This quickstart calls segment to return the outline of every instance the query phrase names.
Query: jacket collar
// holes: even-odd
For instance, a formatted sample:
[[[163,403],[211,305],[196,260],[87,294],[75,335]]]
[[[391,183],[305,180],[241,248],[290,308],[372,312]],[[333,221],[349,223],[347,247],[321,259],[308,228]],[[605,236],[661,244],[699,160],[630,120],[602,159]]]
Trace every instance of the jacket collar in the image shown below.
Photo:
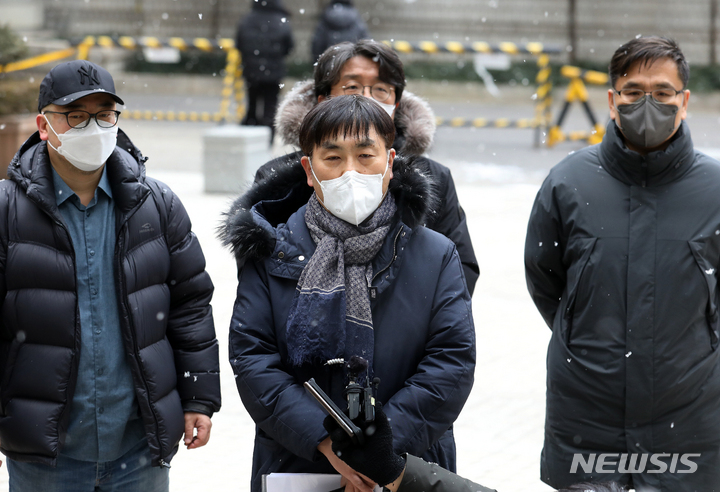
[[[32,199],[42,208],[53,215],[58,214],[55,197],[51,163],[48,155],[46,142],[41,140],[37,131],[21,146],[8,167],[8,178],[13,181]],[[119,129],[116,147],[106,164],[106,171],[117,210],[127,216],[142,200],[150,190],[145,184],[145,158],[123,131]]]
[[[658,186],[674,181],[684,174],[690,167],[694,159],[694,149],[688,125],[683,121],[666,149],[643,155],[628,149],[621,133],[614,120],[610,120],[607,127],[606,133],[600,145],[600,155],[605,169],[615,178],[627,184],[642,186]]]
[[[409,155],[423,155],[432,144],[436,128],[436,123],[434,114],[428,103],[419,97],[404,90],[400,104],[396,110],[394,118],[397,133],[394,147],[398,153]],[[317,103],[313,80],[307,80],[302,82],[298,82],[280,103],[275,119],[275,128],[286,144],[299,148],[299,131],[303,118]]]
[[[258,260],[270,257],[275,250],[276,242],[284,240],[277,235],[282,232],[283,224],[288,223],[298,215],[294,213],[306,204],[313,191],[307,184],[304,171],[299,162],[300,153],[292,154],[267,177],[253,184],[251,188],[237,199],[226,214],[224,222],[219,229],[218,235],[223,244],[229,247],[240,262],[247,259]],[[396,156],[393,165],[393,176],[388,189],[394,196],[398,209],[398,219],[411,228],[424,224],[430,211],[436,209],[439,203],[425,160],[414,157]]]
[[[282,224],[275,229],[275,241],[272,246],[274,248],[269,257],[268,273],[274,276],[295,280],[299,279],[309,259],[314,253],[316,249],[316,245],[312,239],[304,218],[307,205],[303,205],[300,209],[291,215],[286,224]],[[377,289],[377,293],[382,293],[395,279],[403,260],[403,253],[410,238],[411,229],[399,220],[395,220],[382,245],[372,262],[372,286]]]

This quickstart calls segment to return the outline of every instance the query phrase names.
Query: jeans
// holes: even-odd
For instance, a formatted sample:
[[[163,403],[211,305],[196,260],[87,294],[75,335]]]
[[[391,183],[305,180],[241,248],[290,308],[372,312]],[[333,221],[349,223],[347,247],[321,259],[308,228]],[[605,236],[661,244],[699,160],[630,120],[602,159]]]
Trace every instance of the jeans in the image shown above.
[[[8,459],[7,463],[9,478],[9,492],[169,492],[169,468],[151,466],[151,455],[147,442],[144,438],[141,442],[117,460],[106,462],[90,462],[74,460],[63,456],[58,456],[56,467],[42,464],[20,462]]]

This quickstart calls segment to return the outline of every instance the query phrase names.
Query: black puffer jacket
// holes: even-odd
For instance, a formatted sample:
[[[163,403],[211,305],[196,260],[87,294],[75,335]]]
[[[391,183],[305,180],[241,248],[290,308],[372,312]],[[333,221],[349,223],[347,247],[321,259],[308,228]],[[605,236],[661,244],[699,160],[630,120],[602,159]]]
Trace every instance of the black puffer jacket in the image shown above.
[[[362,39],[369,39],[370,35],[366,24],[362,17],[353,5],[351,0],[334,0],[326,7],[321,16],[315,31],[312,43],[312,51],[313,61],[317,60],[324,51],[331,46],[346,41],[354,43]]]
[[[553,168],[539,192],[529,222],[525,254],[528,287],[538,309],[553,332],[548,351],[547,401],[544,449],[542,455],[542,480],[558,489],[580,481],[616,481],[642,489],[678,492],[720,490],[720,364],[718,345],[720,291],[717,284],[720,265],[720,164],[694,149],[687,125],[683,122],[668,149],[643,156],[627,149],[615,124],[611,120],[602,143],[575,153]],[[620,467],[607,464],[619,461],[621,453],[636,453],[635,468],[641,467],[642,453],[701,453],[691,459],[699,467],[695,473],[687,473],[691,467],[681,463],[671,472],[671,455],[664,455],[666,472],[645,457],[644,473],[619,473]],[[597,465],[588,473],[576,465],[576,473],[571,473],[573,453],[583,453],[585,463],[592,453],[618,453],[601,468],[616,473],[597,473]]]
[[[468,289],[472,296],[479,274],[479,267],[474,251],[467,225],[465,213],[459,203],[453,179],[450,171],[446,166],[421,155],[432,145],[435,129],[435,116],[426,101],[405,90],[394,117],[396,132],[396,137],[393,147],[401,156],[417,156],[411,161],[420,171],[429,173],[435,188],[434,192],[440,199],[439,206],[428,211],[425,226],[449,238],[455,243],[461,260]],[[299,131],[303,118],[317,102],[314,90],[314,81],[308,80],[297,84],[280,103],[274,125],[286,144],[299,148]],[[272,174],[279,169],[290,166],[302,169],[300,164],[301,152],[294,152],[268,162],[259,169],[255,178],[256,182],[262,179],[272,179]],[[302,186],[306,202],[313,192],[312,187]],[[303,177],[300,185],[307,183]],[[301,178],[305,174],[297,173]]]
[[[145,176],[144,158],[122,132],[118,133],[118,145],[106,164],[116,209],[115,275],[122,333],[135,386],[136,396],[155,466],[172,460],[184,430],[184,410],[211,415],[220,408],[218,348],[210,305],[214,285],[205,270],[204,257],[187,215],[177,196],[164,184]],[[75,256],[70,236],[56,204],[51,167],[46,146],[35,133],[21,148],[8,169],[9,180],[0,181],[0,451],[11,459],[53,464],[64,442],[77,375],[81,336],[76,289]]]
[[[290,23],[289,14],[282,6],[280,0],[262,0],[253,3],[252,11],[239,22],[236,33],[235,46],[241,52],[243,69],[243,76],[249,83],[277,83],[285,77],[286,69],[284,58],[292,50],[294,43]]]

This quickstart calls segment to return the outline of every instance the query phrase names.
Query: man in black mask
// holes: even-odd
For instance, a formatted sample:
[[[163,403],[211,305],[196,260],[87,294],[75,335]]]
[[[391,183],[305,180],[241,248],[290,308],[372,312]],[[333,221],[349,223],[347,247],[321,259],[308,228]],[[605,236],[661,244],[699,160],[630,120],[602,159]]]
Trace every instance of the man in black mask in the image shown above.
[[[720,262],[720,164],[694,149],[687,123],[689,68],[683,54],[674,41],[657,37],[640,37],[617,49],[608,68],[612,86],[608,93],[611,120],[602,143],[571,155],[550,171],[537,196],[529,223],[525,251],[526,278],[531,297],[552,331],[547,360],[547,399],[544,449],[541,458],[541,477],[557,489],[581,481],[616,481],[639,490],[717,490],[720,481],[720,392],[718,290],[717,273]]]

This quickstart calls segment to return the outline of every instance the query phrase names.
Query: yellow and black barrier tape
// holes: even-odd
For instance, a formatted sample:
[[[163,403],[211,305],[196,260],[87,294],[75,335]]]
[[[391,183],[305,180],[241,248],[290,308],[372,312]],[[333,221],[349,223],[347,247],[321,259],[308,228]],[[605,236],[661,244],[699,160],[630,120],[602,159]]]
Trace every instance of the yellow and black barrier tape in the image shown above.
[[[481,118],[473,118],[475,119],[455,117],[457,118],[446,118],[436,117],[436,125],[439,127],[466,128],[534,128],[538,127],[540,123],[537,119],[533,118],[513,120],[503,118],[492,120]]]
[[[591,84],[602,85],[607,84],[609,77],[607,73],[591,70],[584,70],[578,67],[567,65],[561,67],[560,73],[563,76],[570,79],[579,78],[586,82]]]
[[[212,113],[208,112],[162,111],[138,110],[123,110],[121,119],[140,120],[167,121],[196,122],[218,122],[223,121],[224,115],[219,112]]]
[[[601,142],[605,133],[605,129],[602,124],[596,124],[592,130],[588,131],[579,130],[577,131],[571,131],[566,133],[561,130],[559,126],[554,126],[548,131],[547,144],[549,148],[559,143],[566,141],[576,141],[585,140],[590,145],[594,145]]]
[[[86,36],[83,40],[75,39],[72,44],[78,46],[92,47],[94,46],[110,48],[116,47],[128,49],[172,47],[184,51],[190,49],[198,49],[203,51],[224,50],[234,48],[234,40],[230,38],[213,39],[207,38],[185,38],[179,37],[161,38],[149,36],[134,37],[130,36]]]
[[[539,147],[541,142],[540,129],[549,127],[552,119],[552,86],[551,75],[552,69],[550,63],[550,59],[548,54],[540,54],[537,60],[538,73],[536,79],[537,89],[534,97],[536,101],[535,108],[535,120],[539,123],[536,127],[534,142],[535,147]]]
[[[563,51],[558,47],[546,46],[542,43],[537,42],[533,42],[522,45],[510,42],[504,42],[496,44],[492,44],[485,42],[462,43],[453,41],[444,43],[438,43],[430,41],[422,41],[415,43],[400,40],[398,41],[384,41],[384,43],[401,53],[421,52],[430,54],[441,53],[453,53],[457,54],[470,53],[502,53],[514,55],[525,54],[535,55],[548,54],[558,54]]]
[[[66,49],[60,50],[47,53],[26,59],[4,65],[0,65],[0,73],[5,73],[23,70],[31,68],[66,58],[76,55],[77,50],[74,48],[68,48]]]
[[[521,44],[506,42],[495,44],[480,41],[468,43],[453,41],[442,43],[438,43],[431,41],[420,41],[416,43],[400,40],[394,41],[382,41],[397,51],[402,53],[421,52],[430,54],[439,53],[503,53],[515,55],[526,54],[534,55],[549,54],[558,54],[563,51],[558,47],[547,46],[542,43],[536,42]],[[210,38],[187,38],[179,37],[161,38],[149,36],[134,37],[130,36],[87,36],[83,39],[76,39],[71,43],[76,46],[83,45],[90,47],[94,46],[107,47],[119,47],[128,49],[172,47],[182,50],[195,49],[210,51],[218,49],[225,50],[235,47],[233,39],[229,38],[214,39]]]

